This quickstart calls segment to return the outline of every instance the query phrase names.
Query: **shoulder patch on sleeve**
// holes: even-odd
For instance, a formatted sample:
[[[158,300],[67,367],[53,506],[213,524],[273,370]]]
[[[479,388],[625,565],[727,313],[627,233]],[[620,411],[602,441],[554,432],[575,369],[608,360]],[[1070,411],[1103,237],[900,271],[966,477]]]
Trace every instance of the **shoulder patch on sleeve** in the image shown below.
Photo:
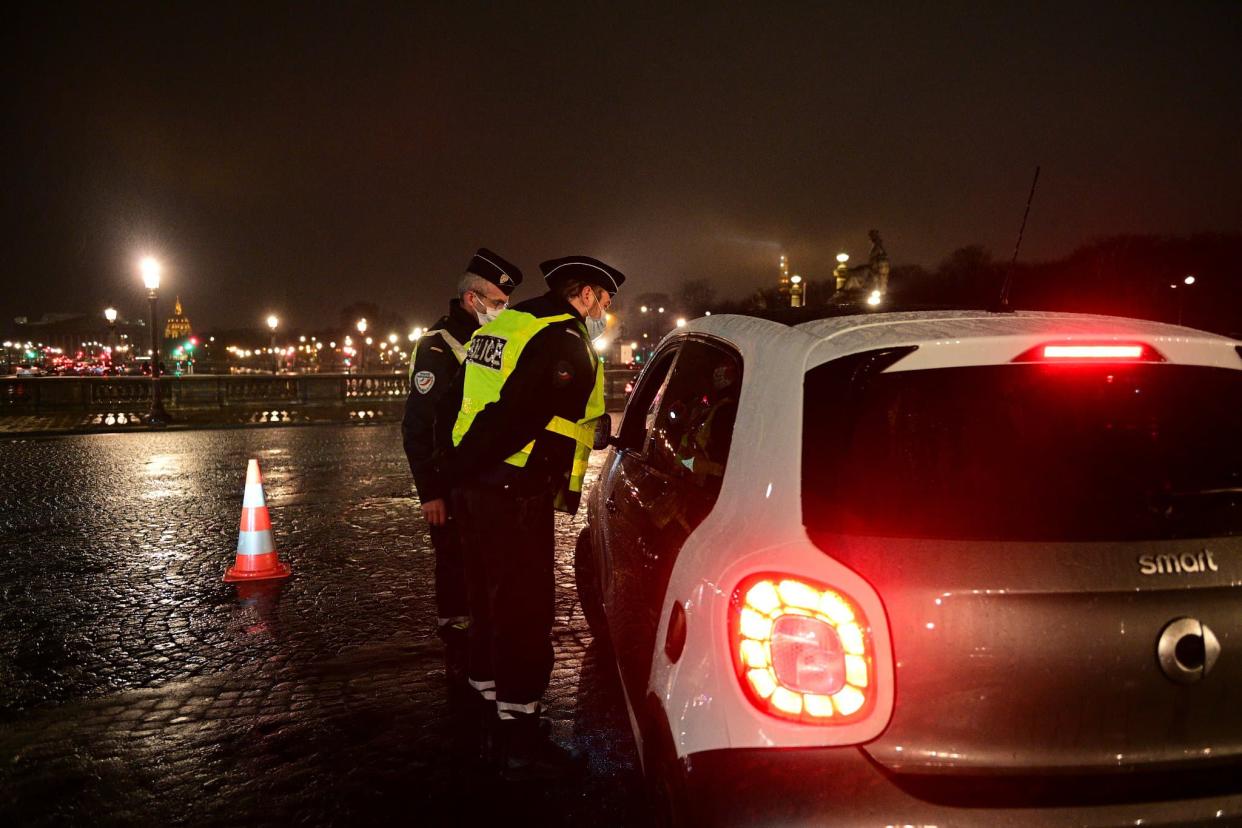
[[[561,388],[569,384],[574,379],[574,373],[572,365],[567,360],[559,360],[554,369],[553,381],[555,388]]]
[[[413,379],[415,387],[420,394],[427,394],[433,386],[436,378],[433,372],[424,370],[416,372]]]

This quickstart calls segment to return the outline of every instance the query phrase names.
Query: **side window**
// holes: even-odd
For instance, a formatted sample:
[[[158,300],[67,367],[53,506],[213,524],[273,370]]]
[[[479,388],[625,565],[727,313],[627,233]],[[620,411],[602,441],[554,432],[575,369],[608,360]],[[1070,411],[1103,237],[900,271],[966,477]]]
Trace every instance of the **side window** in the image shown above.
[[[740,356],[729,349],[702,341],[688,340],[683,346],[657,407],[653,425],[648,434],[647,453],[649,465],[666,474],[687,480],[694,485],[713,492],[718,490],[727,462],[742,380],[742,364]]]
[[[677,356],[677,348],[673,347],[659,354],[642,375],[626,406],[622,423],[618,435],[618,443],[623,448],[638,450],[642,448],[653,421],[668,382],[670,370]]]

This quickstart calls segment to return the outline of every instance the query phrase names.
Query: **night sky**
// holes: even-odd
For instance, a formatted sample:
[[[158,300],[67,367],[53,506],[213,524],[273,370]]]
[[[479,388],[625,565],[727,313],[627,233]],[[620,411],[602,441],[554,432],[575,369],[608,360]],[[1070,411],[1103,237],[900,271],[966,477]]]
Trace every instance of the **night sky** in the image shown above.
[[[273,310],[298,328],[330,324],[351,301],[374,301],[422,325],[435,319],[475,246],[488,245],[522,266],[529,280],[517,299],[541,290],[537,262],[575,252],[599,256],[631,276],[625,290],[672,290],[682,279],[710,278],[725,299],[773,282],[781,251],[809,278],[827,277],[839,249],[865,259],[868,227],[880,228],[893,263],[933,266],[955,248],[976,242],[1008,259],[1036,163],[1043,169],[1022,252],[1026,261],[1061,257],[1088,240],[1116,233],[1242,232],[1242,3],[1079,3],[1062,4],[914,3],[892,5],[787,3],[669,8],[625,3],[286,6],[234,3],[31,5],[7,26],[4,280],[0,316],[100,310],[108,301],[137,316],[145,299],[134,263],[148,251],[166,262],[165,295],[179,293],[196,328],[257,326]]]

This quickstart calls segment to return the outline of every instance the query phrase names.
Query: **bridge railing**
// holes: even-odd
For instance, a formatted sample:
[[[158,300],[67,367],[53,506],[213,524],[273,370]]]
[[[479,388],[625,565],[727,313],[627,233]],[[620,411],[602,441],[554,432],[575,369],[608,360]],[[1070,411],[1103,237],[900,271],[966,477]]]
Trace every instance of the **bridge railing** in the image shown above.
[[[239,409],[339,407],[349,408],[361,405],[392,411],[403,405],[410,389],[406,374],[306,374],[302,375],[211,375],[160,377],[164,405],[171,412]],[[149,377],[12,377],[0,378],[0,416],[58,412],[101,412],[117,410],[142,411],[151,404],[152,382]],[[627,386],[638,374],[627,369],[610,369],[605,372],[605,392],[611,408],[618,408],[624,401]]]

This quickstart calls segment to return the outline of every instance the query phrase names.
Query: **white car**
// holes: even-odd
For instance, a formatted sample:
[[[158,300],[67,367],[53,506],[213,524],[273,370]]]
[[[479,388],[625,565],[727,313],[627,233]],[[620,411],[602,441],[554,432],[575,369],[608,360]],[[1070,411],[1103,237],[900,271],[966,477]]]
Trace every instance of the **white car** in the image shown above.
[[[1226,337],[1152,322],[1079,314],[964,311],[856,315],[789,326],[751,317],[713,316],[691,322],[665,339],[636,384],[594,490],[576,556],[580,598],[593,631],[613,649],[643,766],[661,821],[686,824],[1055,825],[1172,825],[1242,823],[1242,345]]]

